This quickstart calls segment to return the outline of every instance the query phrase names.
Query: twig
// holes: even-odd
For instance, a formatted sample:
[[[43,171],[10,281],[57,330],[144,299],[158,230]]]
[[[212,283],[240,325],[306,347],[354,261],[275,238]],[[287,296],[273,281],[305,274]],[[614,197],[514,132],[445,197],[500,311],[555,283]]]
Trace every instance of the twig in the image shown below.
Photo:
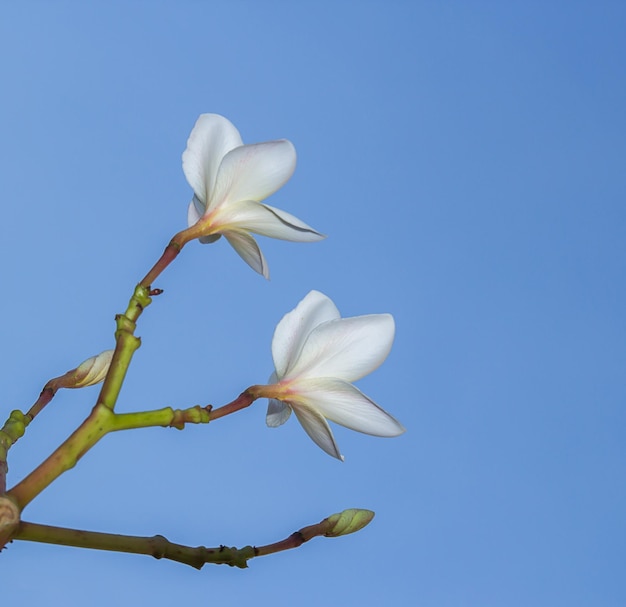
[[[350,509],[329,517],[316,524],[305,527],[281,541],[261,547],[247,546],[240,548],[221,546],[216,548],[192,547],[171,542],[161,535],[149,537],[120,535],[50,526],[22,521],[13,539],[102,550],[148,555],[158,559],[169,559],[199,569],[206,563],[219,564],[226,564],[233,567],[246,568],[249,560],[255,557],[267,555],[298,547],[316,536],[335,537],[360,530],[372,520],[374,513],[368,510]]]

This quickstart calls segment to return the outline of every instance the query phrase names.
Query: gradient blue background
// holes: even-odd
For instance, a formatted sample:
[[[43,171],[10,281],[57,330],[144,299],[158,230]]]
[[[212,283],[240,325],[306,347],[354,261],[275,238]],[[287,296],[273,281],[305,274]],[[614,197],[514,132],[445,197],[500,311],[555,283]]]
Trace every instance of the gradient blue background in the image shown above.
[[[25,510],[26,520],[127,534],[162,534],[183,544],[267,544],[345,507],[371,507],[378,515],[368,530],[343,539],[313,541],[298,550],[252,561],[247,571],[211,566],[199,572],[165,560],[16,542],[0,555],[2,601],[14,605],[169,605],[173,604],[501,606],[622,606],[626,604],[626,372],[625,4],[621,2],[104,2],[6,2],[0,4],[0,193],[2,204],[0,412],[29,407],[46,381],[112,344],[113,318],[173,234],[184,226],[190,192],[179,158],[199,113],[220,112],[236,123],[246,143],[284,137],[294,142],[300,159],[293,179],[270,200],[330,236],[320,244],[294,244],[260,238],[273,277],[269,283],[253,273],[223,241],[207,247],[193,242],[157,282],[165,291],[139,321],[142,341],[119,401],[119,411],[227,402],[252,383],[264,382],[272,369],[270,343],[275,323],[313,287],[331,296],[345,316],[390,311],[397,321],[397,339],[387,363],[358,385],[408,427],[400,439],[377,439],[338,428],[335,434],[347,461],[339,463],[317,449],[294,420],[276,431],[265,428],[265,403],[209,426],[138,431],[109,436]],[[86,416],[98,393],[93,389],[60,393],[10,453],[10,486],[27,473]]]

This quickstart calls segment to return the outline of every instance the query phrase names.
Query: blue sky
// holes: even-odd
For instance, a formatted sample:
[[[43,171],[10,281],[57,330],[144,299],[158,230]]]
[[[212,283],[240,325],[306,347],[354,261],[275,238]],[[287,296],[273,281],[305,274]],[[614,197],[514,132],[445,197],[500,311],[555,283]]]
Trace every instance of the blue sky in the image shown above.
[[[256,276],[223,241],[207,247],[192,242],[157,282],[166,292],[145,312],[137,331],[143,340],[120,398],[119,411],[228,402],[248,385],[265,381],[272,369],[270,346],[274,325],[312,288],[331,296],[345,316],[390,311],[398,324],[394,349],[384,365],[357,385],[408,427],[403,437],[382,440],[337,428],[336,437],[347,460],[341,465],[314,446],[294,419],[278,430],[266,429],[264,402],[209,426],[124,433],[108,437],[28,507],[23,518],[43,523],[138,535],[162,534],[182,544],[267,544],[345,507],[369,507],[378,513],[370,528],[337,540],[315,540],[296,551],[254,560],[246,571],[206,566],[202,572],[149,558],[16,542],[0,555],[3,596],[15,605],[57,602],[92,605],[254,601],[259,606],[300,604],[460,606],[625,605],[626,417],[625,79],[624,4],[619,2],[179,2],[112,2],[108,3],[48,2],[1,3],[0,10],[0,193],[2,197],[2,355],[1,413],[30,406],[47,380],[113,344],[113,319],[173,234],[184,227],[190,192],[179,161],[193,123],[202,112],[219,112],[235,123],[247,143],[288,137],[299,152],[294,178],[268,202],[289,211],[329,236],[323,243],[297,244],[261,239],[272,281]],[[14,484],[62,441],[90,410],[98,389],[60,393],[11,452],[9,485]]]

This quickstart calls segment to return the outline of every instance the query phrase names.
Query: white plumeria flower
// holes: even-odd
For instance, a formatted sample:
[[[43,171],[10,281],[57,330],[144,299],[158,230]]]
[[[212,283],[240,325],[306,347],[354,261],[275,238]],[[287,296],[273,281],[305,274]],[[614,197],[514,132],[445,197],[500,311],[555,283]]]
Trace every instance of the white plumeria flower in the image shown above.
[[[321,240],[325,237],[291,214],[261,203],[265,199],[285,184],[294,172],[296,161],[295,147],[287,139],[244,145],[239,132],[229,120],[217,114],[203,114],[198,119],[191,133],[182,157],[184,174],[195,193],[188,209],[189,239],[198,238],[203,243],[215,242],[222,234],[243,259],[257,272],[268,278],[269,274],[266,260],[251,233],[291,241],[308,242]]]
[[[317,291],[311,291],[294,310],[285,315],[276,327],[272,344],[272,352],[275,368],[269,386],[255,386],[255,395],[270,398],[266,423],[271,427],[282,425],[289,417],[292,410],[311,439],[328,454],[343,460],[327,420],[332,421],[351,429],[376,436],[391,437],[402,434],[405,430],[401,424],[350,383],[374,371],[386,358],[391,348],[395,330],[393,317],[388,314],[375,314],[342,319],[334,303],[328,297]]]

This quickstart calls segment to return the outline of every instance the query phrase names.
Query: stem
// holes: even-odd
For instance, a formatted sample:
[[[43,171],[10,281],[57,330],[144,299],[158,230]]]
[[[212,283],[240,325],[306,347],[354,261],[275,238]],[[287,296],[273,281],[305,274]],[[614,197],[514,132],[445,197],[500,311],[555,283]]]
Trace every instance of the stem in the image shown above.
[[[116,316],[117,329],[116,334],[116,346],[109,370],[103,384],[98,401],[113,411],[123,382],[134,352],[140,347],[140,341],[134,334],[137,320],[144,310],[151,302],[150,294],[162,292],[159,290],[151,291],[151,284],[171,262],[175,259],[186,243],[193,236],[189,229],[178,233],[173,237],[159,260],[137,286],[124,314]]]
[[[206,563],[223,564],[246,569],[248,560],[258,556],[263,556],[298,547],[315,537],[321,536],[332,537],[360,530],[372,520],[373,512],[353,509],[329,517],[316,524],[305,527],[295,532],[285,539],[275,543],[259,547],[247,546],[240,549],[233,547],[219,546],[218,548],[194,547],[173,543],[161,535],[150,537],[121,535],[71,529],[38,524],[22,521],[13,539],[93,549],[148,555],[157,559],[166,558],[199,569]],[[349,530],[338,531],[338,522],[355,522],[360,516],[360,524]]]
[[[25,415],[20,411],[16,410],[12,411],[8,419],[0,430],[0,496],[6,492],[6,476],[8,469],[7,461],[8,451],[24,434],[26,428],[37,415],[52,399],[56,393],[57,389],[53,384],[54,380],[50,380],[43,389],[36,401]]]
[[[20,511],[59,476],[64,472],[74,467],[80,458],[104,436],[111,428],[111,423],[114,413],[104,405],[96,405],[89,416],[74,433],[41,464],[12,489],[7,493],[17,504]]]
[[[169,243],[161,257],[139,284],[149,289],[154,281],[175,258],[189,241],[206,236],[206,227],[201,221],[176,234]]]
[[[108,432],[116,429],[112,421],[116,419],[113,411],[134,352],[140,347],[141,342],[134,334],[137,319],[151,302],[151,295],[161,293],[159,289],[151,290],[151,284],[176,257],[186,242],[198,236],[196,225],[173,236],[161,257],[136,288],[125,313],[116,316],[116,345],[113,356],[96,404],[90,415],[81,425],[57,450],[6,495],[7,451],[23,434],[28,423],[50,402],[59,386],[54,383],[58,378],[48,383],[26,416],[15,410],[0,431],[0,497],[13,500],[20,511],[53,481],[65,471],[73,467],[86,452]],[[209,407],[203,413],[199,407],[192,414],[176,417],[177,412],[169,410],[174,416],[167,424],[182,428],[187,421],[202,423],[208,420]],[[134,424],[151,425],[145,415],[142,422],[140,418],[134,420]],[[7,534],[2,532],[0,549],[5,545]],[[123,418],[119,423],[131,418]]]
[[[225,564],[245,568],[247,560],[255,556],[254,548],[250,546],[240,549],[221,546],[217,548],[191,547],[170,542],[165,537],[158,535],[152,537],[132,536],[69,529],[25,522],[22,521],[14,539],[102,550],[148,555],[157,559],[166,558],[199,569],[206,563]]]
[[[108,372],[103,384],[97,403],[103,405],[112,410],[114,409],[123,382],[134,352],[140,347],[140,339],[134,336],[134,331],[136,327],[136,321],[144,310],[151,303],[150,290],[138,284],[125,313],[116,316],[117,329],[115,334],[116,338],[116,346]]]
[[[97,403],[90,415],[72,435],[61,445],[41,464],[25,478],[7,493],[13,499],[21,510],[59,476],[76,465],[80,458],[104,436],[109,432],[157,426],[181,429],[188,423],[200,424],[210,422],[245,408],[257,398],[249,392],[254,390],[254,386],[242,393],[232,402],[214,411],[211,410],[211,405],[204,407],[196,406],[182,410],[169,407],[150,411],[117,414],[103,402]]]
[[[53,385],[54,381],[53,379],[45,385],[36,402],[30,408],[26,415],[32,421],[54,397],[58,388]]]
[[[110,432],[133,429],[160,426],[182,429],[188,423],[200,424],[210,422],[210,405],[204,408],[197,405],[186,410],[175,410],[170,407],[152,411],[116,414],[103,404],[97,404],[90,415],[72,435],[51,455],[38,467],[7,493],[21,510],[59,476],[64,472],[74,467],[82,456],[104,436]]]
[[[168,407],[158,410],[120,414],[115,414],[112,419],[110,431],[117,431],[158,426],[163,427],[173,427],[177,429],[182,430],[187,423],[199,424],[211,422],[210,416],[211,406],[204,407],[196,406],[183,410],[178,410]]]
[[[24,434],[26,428],[30,422],[30,418],[18,410],[13,410],[9,417],[0,431],[0,495],[4,494],[6,490],[6,475],[8,471],[7,459],[8,451],[13,444]]]
[[[164,270],[178,255],[184,246],[190,239],[187,235],[188,230],[184,230],[175,235],[165,249],[162,255],[159,259],[139,284],[149,290],[154,281]]]
[[[255,386],[250,387],[243,392],[234,400],[230,403],[219,408],[210,411],[210,420],[213,421],[215,420],[243,409],[251,405],[258,397],[254,395],[252,391],[254,390]]]
[[[133,355],[140,345],[140,340],[133,334],[136,326],[135,322],[151,301],[148,289],[139,285],[135,289],[125,313],[117,316],[116,346],[110,366],[95,407],[90,415],[76,431],[49,457],[15,487],[9,492],[21,510],[62,473],[76,465],[77,461],[103,436],[111,429],[107,425],[110,420],[129,365]],[[6,489],[6,453],[9,447],[24,434],[25,426],[50,402],[56,391],[55,380],[50,380],[27,415],[17,420],[12,412],[8,430],[6,424],[0,433],[0,489],[3,494]]]

